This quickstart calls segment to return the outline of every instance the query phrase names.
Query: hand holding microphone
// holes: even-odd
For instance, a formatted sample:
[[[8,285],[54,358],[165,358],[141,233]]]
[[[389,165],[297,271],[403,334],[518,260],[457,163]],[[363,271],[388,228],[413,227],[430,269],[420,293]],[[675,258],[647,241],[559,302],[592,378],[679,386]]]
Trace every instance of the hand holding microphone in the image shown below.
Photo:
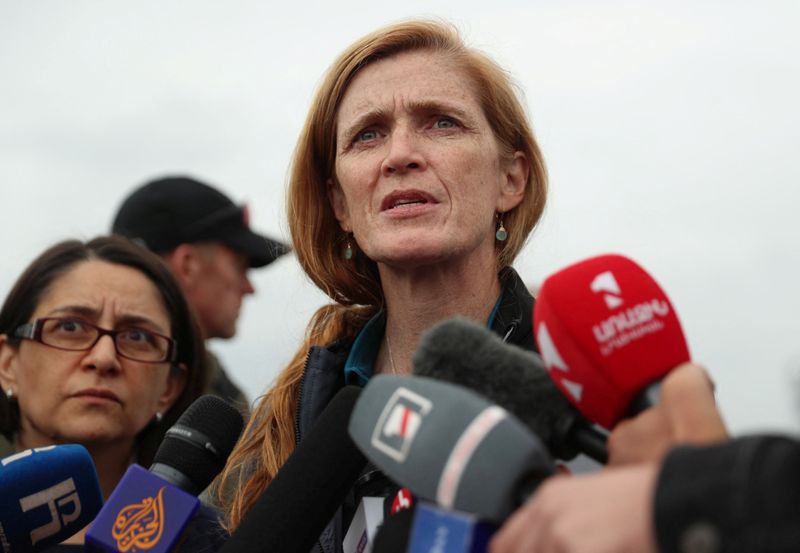
[[[572,476],[557,476],[543,483],[532,498],[512,516],[494,536],[489,549],[490,553],[657,553],[652,526],[653,506],[658,468],[657,464],[644,464],[633,467],[608,468],[598,473]]]
[[[611,465],[619,465],[660,460],[675,444],[709,444],[726,440],[729,436],[724,422],[715,402],[712,384],[705,369],[693,363],[684,363],[670,372],[661,382],[660,399],[658,404],[644,411],[635,417],[621,421],[610,434],[608,444]]]

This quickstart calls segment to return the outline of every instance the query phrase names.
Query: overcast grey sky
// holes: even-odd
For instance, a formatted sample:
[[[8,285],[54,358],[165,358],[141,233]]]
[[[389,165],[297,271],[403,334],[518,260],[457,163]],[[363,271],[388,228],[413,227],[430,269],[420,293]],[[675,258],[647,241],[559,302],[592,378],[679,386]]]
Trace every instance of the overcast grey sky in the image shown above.
[[[793,405],[800,383],[791,376],[800,370],[800,253],[796,209],[800,202],[800,117],[796,103],[800,97],[800,4],[793,2],[688,1],[653,3],[633,1],[409,1],[384,5],[359,1],[285,3],[197,0],[124,3],[80,0],[0,1],[0,233],[5,248],[0,263],[0,297],[34,256],[56,241],[72,237],[89,238],[108,229],[113,212],[127,191],[147,179],[167,173],[188,173],[215,184],[237,200],[250,203],[254,228],[287,240],[283,201],[288,162],[317,81],[336,54],[354,39],[386,23],[413,16],[440,16],[457,24],[470,44],[482,48],[505,66],[520,85],[551,175],[551,196],[545,218],[515,266],[533,284],[570,263],[597,254],[615,252],[631,256],[653,274],[670,296],[683,323],[694,358],[708,365],[717,383],[719,402],[735,433],[774,427],[796,431],[800,415]],[[292,256],[252,275],[259,294],[246,303],[237,339],[213,345],[251,397],[261,394],[295,350],[310,314],[326,299],[304,278]]]

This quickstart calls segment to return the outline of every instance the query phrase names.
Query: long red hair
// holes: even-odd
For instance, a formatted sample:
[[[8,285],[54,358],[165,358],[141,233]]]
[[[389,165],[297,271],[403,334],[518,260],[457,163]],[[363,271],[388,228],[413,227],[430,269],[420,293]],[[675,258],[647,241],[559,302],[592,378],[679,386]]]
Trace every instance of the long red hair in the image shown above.
[[[528,158],[530,170],[524,198],[518,206],[503,215],[503,222],[509,233],[508,241],[496,243],[497,271],[511,264],[542,214],[548,185],[542,156],[514,87],[505,71],[486,55],[465,46],[454,26],[437,21],[417,20],[391,25],[367,35],[346,49],[328,70],[316,94],[294,153],[287,195],[287,210],[294,251],[303,269],[315,284],[336,302],[319,309],[309,323],[303,344],[268,392],[259,400],[252,417],[217,483],[217,495],[228,518],[228,528],[233,531],[295,448],[295,416],[306,357],[310,348],[342,339],[352,339],[367,320],[383,306],[383,294],[376,264],[358,251],[348,262],[341,257],[346,236],[342,231],[327,198],[327,181],[333,177],[336,147],[336,115],[346,89],[358,71],[372,62],[409,51],[428,50],[450,57],[475,83],[480,102],[503,154],[509,156],[519,150]]]

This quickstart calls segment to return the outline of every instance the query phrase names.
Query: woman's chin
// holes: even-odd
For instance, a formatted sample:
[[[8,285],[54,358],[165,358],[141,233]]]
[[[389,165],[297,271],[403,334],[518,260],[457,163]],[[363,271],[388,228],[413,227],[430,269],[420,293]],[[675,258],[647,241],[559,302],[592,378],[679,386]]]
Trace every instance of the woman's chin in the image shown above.
[[[68,428],[63,431],[61,436],[62,442],[73,443],[78,443],[86,445],[98,445],[110,443],[115,443],[126,438],[126,434],[122,428],[118,425],[102,421],[97,421],[96,423],[83,425],[77,428],[70,429]]]

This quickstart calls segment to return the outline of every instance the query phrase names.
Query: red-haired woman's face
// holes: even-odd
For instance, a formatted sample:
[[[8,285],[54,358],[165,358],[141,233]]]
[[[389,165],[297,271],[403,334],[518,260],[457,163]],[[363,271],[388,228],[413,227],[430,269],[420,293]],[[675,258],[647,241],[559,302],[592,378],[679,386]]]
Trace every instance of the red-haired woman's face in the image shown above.
[[[371,64],[358,73],[346,91],[337,114],[337,146],[334,181],[330,183],[330,199],[343,231],[352,232],[361,250],[374,261],[397,267],[413,267],[457,259],[492,266],[494,258],[495,213],[508,211],[518,204],[523,196],[528,167],[523,154],[516,153],[510,160],[501,157],[499,147],[479,102],[474,85],[463,70],[443,55],[424,50],[400,54]]]

